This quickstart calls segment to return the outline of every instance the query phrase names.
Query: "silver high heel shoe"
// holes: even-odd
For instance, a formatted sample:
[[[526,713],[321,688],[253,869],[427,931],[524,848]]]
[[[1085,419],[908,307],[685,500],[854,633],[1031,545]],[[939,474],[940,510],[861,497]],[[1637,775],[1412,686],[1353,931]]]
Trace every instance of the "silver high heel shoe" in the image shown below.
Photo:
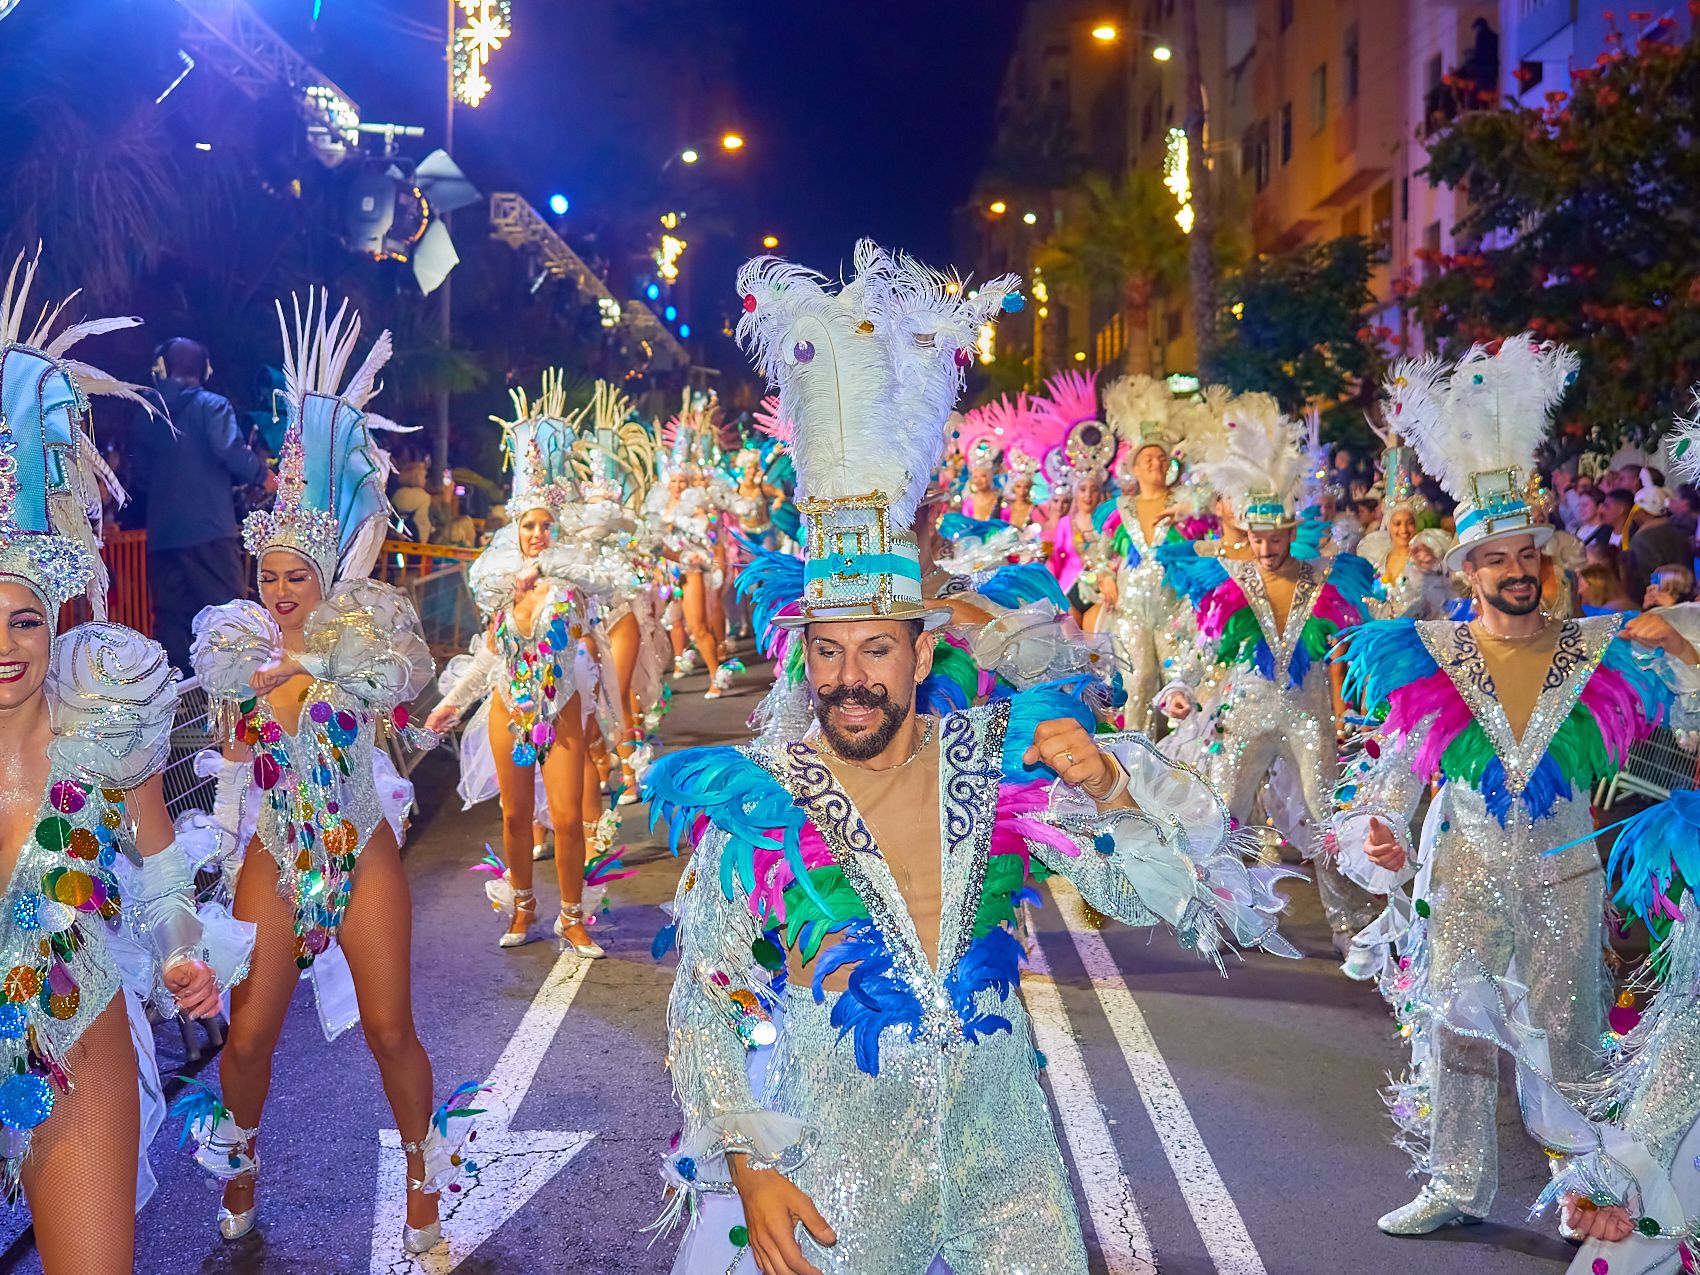
[[[583,925],[584,915],[582,903],[568,903],[562,902],[560,913],[554,924],[554,933],[556,937],[571,948],[577,955],[591,959],[600,959],[606,955],[604,948],[593,940],[585,944],[573,942],[567,936],[567,927],[574,924]]]
[[[403,1222],[402,1249],[410,1256],[418,1256],[427,1252],[441,1242],[443,1238],[441,1220],[439,1219],[417,1229]],[[402,1150],[409,1155],[425,1156],[426,1141],[402,1142]],[[423,1190],[424,1182],[413,1179],[410,1171],[407,1185],[409,1191]]]
[[[217,1228],[222,1239],[229,1243],[240,1240],[254,1229],[257,1219],[257,1194],[255,1203],[246,1210],[238,1213],[228,1210],[221,1202],[217,1214]],[[249,1174],[257,1173],[257,1160],[254,1167]]]
[[[514,902],[514,911],[516,918],[522,912],[529,913],[531,918],[535,917],[536,906],[534,889],[520,890],[516,888],[513,892]],[[523,929],[504,932],[499,939],[499,947],[506,949],[525,945],[531,941],[529,918]]]

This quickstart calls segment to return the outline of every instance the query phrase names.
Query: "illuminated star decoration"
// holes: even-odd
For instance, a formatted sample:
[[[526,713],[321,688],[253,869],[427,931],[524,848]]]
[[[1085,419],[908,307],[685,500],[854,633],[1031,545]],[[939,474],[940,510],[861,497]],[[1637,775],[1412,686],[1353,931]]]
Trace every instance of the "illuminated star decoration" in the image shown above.
[[[465,16],[464,25],[457,26],[454,35],[453,52],[455,97],[468,106],[477,107],[492,88],[484,70],[491,56],[511,35],[511,0],[458,0],[459,7]]]

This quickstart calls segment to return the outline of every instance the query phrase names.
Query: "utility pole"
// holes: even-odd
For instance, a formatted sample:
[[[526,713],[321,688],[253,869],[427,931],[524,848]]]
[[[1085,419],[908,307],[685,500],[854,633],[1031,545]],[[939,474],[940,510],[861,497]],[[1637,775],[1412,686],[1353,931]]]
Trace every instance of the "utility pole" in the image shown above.
[[[436,419],[433,434],[433,472],[440,480],[448,468],[448,445],[450,429],[450,393],[447,374],[452,344],[452,272],[439,286],[438,321],[438,336],[442,357],[436,400]],[[454,144],[454,123],[456,94],[454,56],[455,33],[457,21],[455,0],[445,0],[446,14],[445,59],[445,110],[443,150],[452,157]],[[444,214],[445,229],[449,224],[449,217]]]
[[[1208,157],[1209,135],[1198,21],[1198,0],[1182,0],[1186,70],[1184,124],[1187,141],[1188,177],[1194,220],[1189,240],[1189,277],[1195,335],[1196,373],[1203,383],[1213,379],[1218,301],[1218,276],[1213,250],[1213,189]]]

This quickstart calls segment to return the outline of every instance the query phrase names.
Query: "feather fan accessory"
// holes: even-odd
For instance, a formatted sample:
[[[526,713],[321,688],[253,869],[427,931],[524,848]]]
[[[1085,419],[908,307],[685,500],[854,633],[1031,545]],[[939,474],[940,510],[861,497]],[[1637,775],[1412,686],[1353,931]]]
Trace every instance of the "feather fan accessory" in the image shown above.
[[[982,284],[971,297],[964,282],[864,240],[855,247],[853,276],[835,287],[816,272],[770,255],[754,259],[741,268],[736,282],[744,303],[736,337],[778,392],[778,418],[790,423],[798,508],[804,518],[806,563],[803,613],[795,622],[882,616],[934,619],[938,613],[921,605],[919,562],[911,527],[943,453],[947,420],[962,387],[980,329],[1004,308],[1019,308],[1013,275]]]
[[[279,455],[279,484],[273,509],[249,515],[243,526],[244,543],[258,563],[272,548],[292,551],[315,566],[326,589],[336,580],[366,577],[375,562],[393,515],[385,490],[392,462],[371,436],[373,429],[407,432],[363,409],[379,390],[378,374],[393,353],[389,331],[381,333],[344,388],[344,378],[359,340],[362,324],[345,299],[332,315],[327,290],[307,294],[305,310],[299,296],[292,297],[292,318],[276,305],[284,349],[284,409],[288,424]]]
[[[50,623],[55,622],[60,605],[84,594],[96,619],[106,619],[107,572],[99,555],[102,486],[121,504],[126,495],[98,454],[89,424],[89,396],[117,396],[156,411],[138,386],[123,382],[66,353],[87,337],[138,326],[141,320],[124,316],[61,324],[76,293],[31,315],[30,295],[39,265],[39,248],[34,256],[17,256],[0,297],[0,576],[22,582],[48,604]]]
[[[1523,333],[1497,342],[1473,345],[1449,370],[1434,359],[1410,360],[1396,365],[1384,394],[1389,424],[1414,445],[1420,463],[1458,503],[1456,524],[1459,541],[1445,560],[1449,570],[1459,570],[1472,549],[1490,539],[1531,535],[1539,545],[1550,539],[1552,529],[1541,521],[1544,501],[1536,470],[1536,453],[1550,431],[1553,413],[1577,373],[1579,358],[1571,349]]]
[[[1027,435],[1030,420],[1037,409],[1033,400],[1023,392],[1013,399],[1004,395],[964,414],[957,428],[955,444],[970,466],[995,466],[1002,455],[1013,466],[1013,457],[1018,441]]]

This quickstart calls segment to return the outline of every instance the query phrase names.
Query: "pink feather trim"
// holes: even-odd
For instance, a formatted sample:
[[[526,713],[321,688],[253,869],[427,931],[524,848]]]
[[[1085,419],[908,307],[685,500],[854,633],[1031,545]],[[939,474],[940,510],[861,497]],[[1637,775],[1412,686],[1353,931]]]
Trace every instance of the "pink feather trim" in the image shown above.
[[[1647,737],[1662,718],[1664,711],[1662,705],[1651,721],[1646,715],[1642,699],[1619,671],[1601,666],[1596,669],[1583,688],[1579,698],[1598,725],[1608,755],[1614,764],[1621,765],[1627,752],[1634,744]]]
[[[1206,595],[1197,612],[1197,625],[1200,635],[1212,642],[1220,638],[1230,615],[1250,605],[1247,598],[1237,581],[1230,578],[1217,586]]]
[[[1407,735],[1431,715],[1435,718],[1412,763],[1413,773],[1425,778],[1436,774],[1443,753],[1473,719],[1469,709],[1444,669],[1435,672],[1389,694],[1389,712],[1383,729],[1390,738]]]
[[[1362,622],[1364,618],[1362,611],[1347,600],[1332,583],[1326,583],[1319,591],[1312,610],[1314,616],[1334,624],[1339,628],[1351,627]]]

